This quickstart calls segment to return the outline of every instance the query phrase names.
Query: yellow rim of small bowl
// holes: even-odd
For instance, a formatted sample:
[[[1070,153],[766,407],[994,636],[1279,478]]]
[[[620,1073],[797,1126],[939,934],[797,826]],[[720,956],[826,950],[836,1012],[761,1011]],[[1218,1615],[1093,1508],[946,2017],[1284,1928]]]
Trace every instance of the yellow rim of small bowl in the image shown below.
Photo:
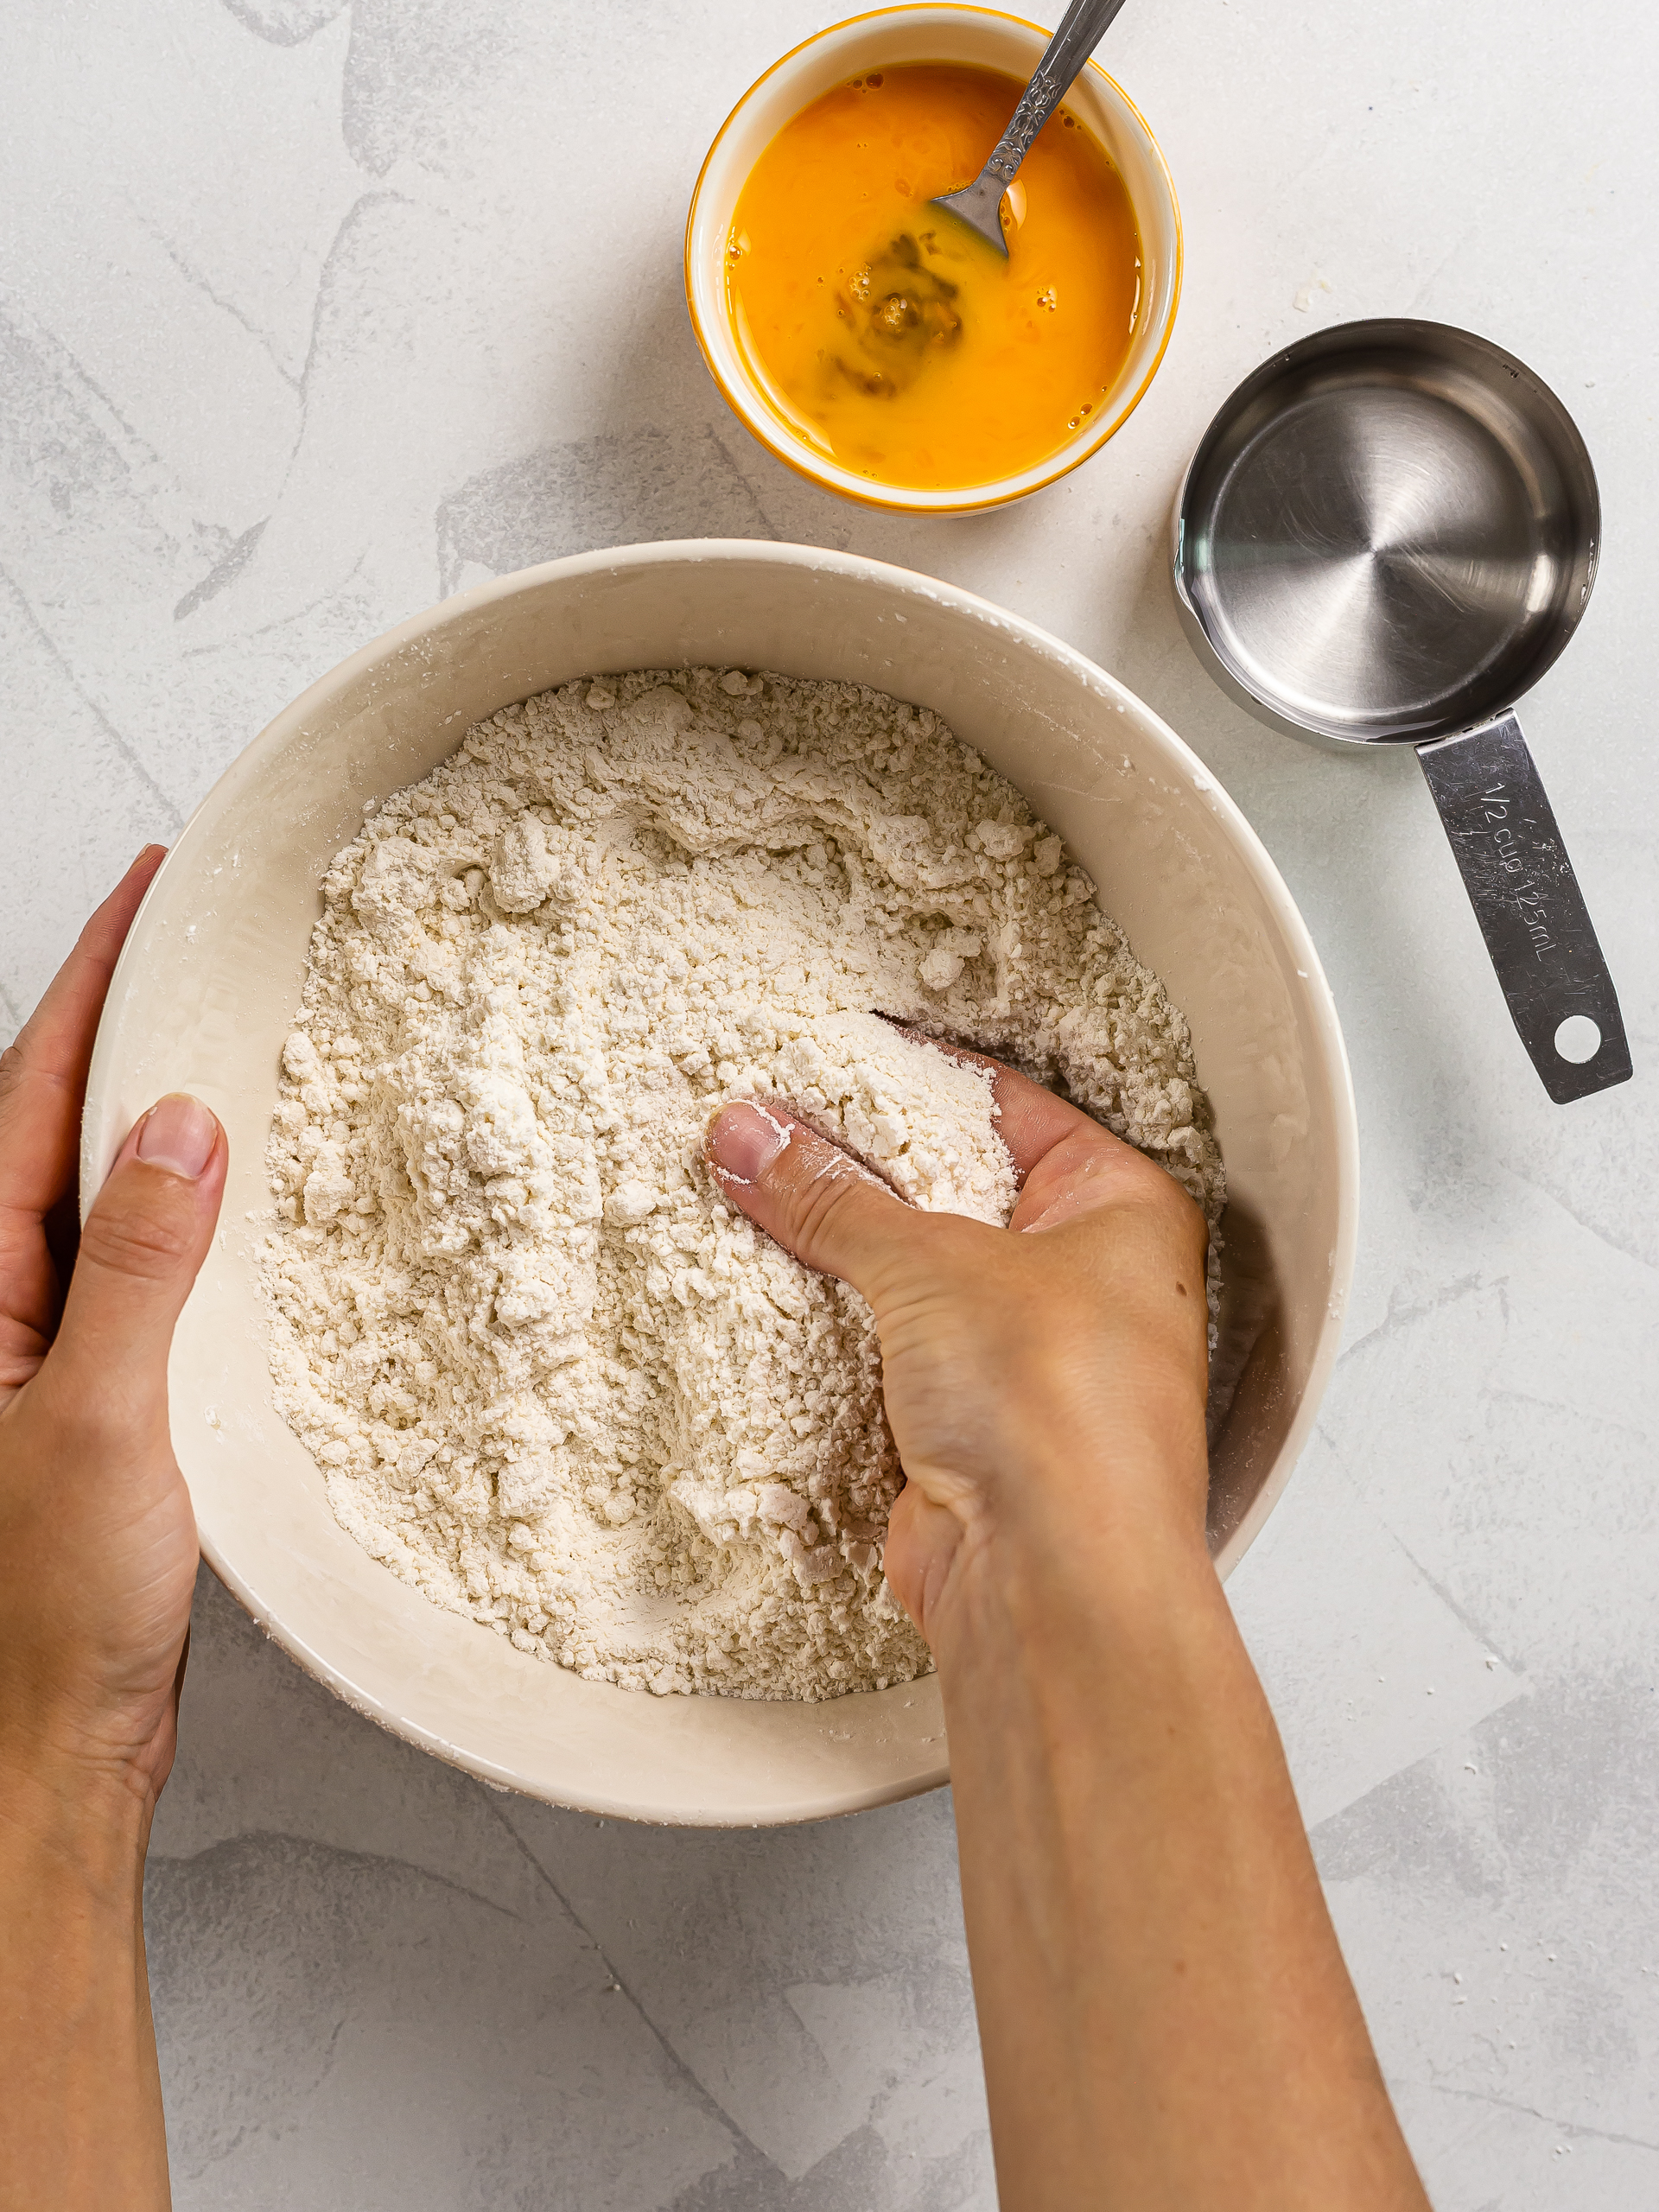
[[[1140,109],[1117,80],[1091,59],[1085,65],[1111,86],[1141,128],[1164,178],[1174,219],[1173,284],[1161,339],[1142,379],[1118,415],[1084,448],[1023,488],[964,499],[950,504],[926,503],[855,489],[831,481],[796,448],[779,443],[749,416],[717,365],[698,311],[693,280],[692,241],[699,201],[709,167],[732,124],[759,89],[800,53],[837,33],[896,14],[912,14],[929,5],[929,0],[911,0],[911,3],[868,10],[817,31],[779,58],[741,96],[715,134],[701,167],[688,211],[683,255],[683,283],[691,325],[709,373],[731,410],[758,442],[797,474],[828,492],[867,507],[921,515],[955,515],[984,511],[1034,495],[1091,459],[1128,419],[1151,385],[1171,340],[1181,297],[1184,271],[1184,238],[1179,206],[1172,173],[1160,145]],[[939,11],[977,16],[1016,25],[1046,38],[1043,27],[1005,10],[958,3],[958,0],[938,0]],[[775,421],[775,412],[751,385],[760,412]]]

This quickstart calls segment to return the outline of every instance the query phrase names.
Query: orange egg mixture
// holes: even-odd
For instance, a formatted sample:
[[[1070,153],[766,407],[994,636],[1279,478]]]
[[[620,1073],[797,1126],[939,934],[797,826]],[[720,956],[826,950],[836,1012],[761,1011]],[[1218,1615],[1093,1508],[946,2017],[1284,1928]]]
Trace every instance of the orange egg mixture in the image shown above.
[[[1135,215],[1124,183],[1100,143],[1065,108],[1043,128],[1002,205],[1008,259],[927,201],[974,179],[1008,122],[1023,86],[1003,72],[932,62],[873,72],[820,97],[778,132],[754,167],[737,203],[728,248],[728,299],[738,341],[760,387],[790,427],[843,467],[887,486],[940,490],[981,486],[1041,464],[1103,407],[1128,354],[1140,299],[1141,254]]]

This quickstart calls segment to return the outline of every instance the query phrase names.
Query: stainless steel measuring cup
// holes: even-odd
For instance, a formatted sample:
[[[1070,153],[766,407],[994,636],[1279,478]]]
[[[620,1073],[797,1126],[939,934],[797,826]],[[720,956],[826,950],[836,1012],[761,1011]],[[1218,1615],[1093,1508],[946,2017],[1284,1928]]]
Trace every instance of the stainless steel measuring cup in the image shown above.
[[[1551,1098],[1560,1104],[1629,1079],[1632,1069],[1618,999],[1554,815],[1514,713],[1514,702],[1551,665],[1579,622],[1594,580],[1600,523],[1596,478],[1580,435],[1557,397],[1521,363],[1490,342],[1446,325],[1379,319],[1329,328],[1274,356],[1231,393],[1198,445],[1176,502],[1173,575],[1183,620],[1198,652],[1224,689],[1271,727],[1316,743],[1415,746],[1517,1029]]]

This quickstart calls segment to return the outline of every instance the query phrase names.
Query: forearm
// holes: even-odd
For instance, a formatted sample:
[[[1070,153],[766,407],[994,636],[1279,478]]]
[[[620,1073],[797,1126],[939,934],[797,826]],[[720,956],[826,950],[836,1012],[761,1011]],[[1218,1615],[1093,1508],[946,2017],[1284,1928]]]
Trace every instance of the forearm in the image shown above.
[[[963,1891],[1004,2212],[1079,2212],[1084,2206],[1171,2212],[1418,2212],[1425,2202],[1389,2103],[1328,1918],[1273,1722],[1202,1544],[1160,1525],[1103,1529],[1067,1506],[1062,1491],[1013,1531],[972,1546],[936,1637],[949,1726]]]
[[[159,2083],[144,1959],[141,1898],[148,1807],[118,1779],[83,1785],[45,1779],[13,1761],[0,1768],[0,2079],[6,2084],[5,2145],[0,2158],[0,2208],[9,2212],[164,2212],[170,2202]]]

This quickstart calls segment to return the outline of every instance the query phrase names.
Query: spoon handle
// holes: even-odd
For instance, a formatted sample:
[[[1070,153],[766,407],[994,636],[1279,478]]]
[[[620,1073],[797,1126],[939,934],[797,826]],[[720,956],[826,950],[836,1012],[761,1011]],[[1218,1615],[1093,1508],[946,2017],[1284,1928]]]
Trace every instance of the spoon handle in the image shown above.
[[[1056,109],[1123,3],[1123,0],[1072,0],[1018,104],[1008,125],[986,163],[986,169],[1000,177],[1005,186],[1011,181],[1040,130]]]

